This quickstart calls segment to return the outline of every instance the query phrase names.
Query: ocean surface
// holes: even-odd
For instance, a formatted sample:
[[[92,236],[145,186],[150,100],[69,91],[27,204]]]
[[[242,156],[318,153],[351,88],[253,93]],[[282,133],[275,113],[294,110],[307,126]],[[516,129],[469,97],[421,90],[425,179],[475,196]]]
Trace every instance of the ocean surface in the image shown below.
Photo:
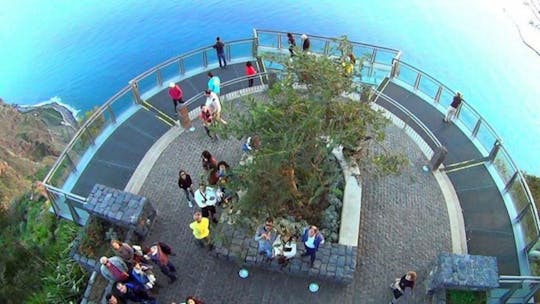
[[[153,66],[171,57],[212,43],[218,34],[224,41],[250,37],[254,28],[311,33],[323,36],[339,36],[345,34],[352,40],[385,46],[403,50],[402,59],[436,77],[451,88],[462,92],[466,100],[474,106],[497,131],[519,166],[527,172],[540,175],[540,165],[536,157],[540,148],[539,90],[540,82],[540,57],[522,43],[516,28],[503,8],[512,1],[462,0],[437,0],[337,1],[317,0],[276,1],[264,0],[242,1],[238,0],[220,1],[122,1],[118,0],[100,1],[79,0],[75,1],[0,0],[0,97],[10,103],[35,104],[53,99],[69,105],[76,110],[85,111],[103,103],[131,79]]]

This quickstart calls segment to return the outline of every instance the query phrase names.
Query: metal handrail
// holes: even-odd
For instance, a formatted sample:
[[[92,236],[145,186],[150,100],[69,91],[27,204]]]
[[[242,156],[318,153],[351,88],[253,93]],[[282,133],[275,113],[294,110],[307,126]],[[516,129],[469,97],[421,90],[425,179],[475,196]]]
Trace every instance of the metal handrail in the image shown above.
[[[397,54],[401,54],[401,51],[391,48],[374,45],[365,43],[358,42],[354,42],[350,41],[352,44],[373,48],[375,49],[389,51]],[[256,29],[257,33],[265,33],[285,35],[289,32],[261,29]],[[325,40],[330,40],[334,41],[338,38],[332,38],[314,35],[309,34],[308,37],[311,38],[315,38]],[[303,33],[290,32],[293,34],[297,36],[301,35]]]
[[[48,173],[43,180],[43,183],[51,187],[48,183],[50,179],[54,174],[67,155],[72,149],[75,143],[79,140],[82,135],[87,129],[100,115],[104,113],[106,109],[122,96],[130,90],[130,86],[128,85],[123,88],[115,94],[110,98],[89,117],[77,131],[73,137],[64,149],[51,168]]]
[[[175,62],[188,57],[195,54],[199,53],[203,53],[207,51],[211,51],[214,47],[212,45],[203,47],[190,51],[169,59],[155,66],[150,68],[144,72],[133,78],[131,81],[138,81],[150,75],[154,72]],[[239,44],[247,42],[253,42],[256,38],[247,38],[245,39],[240,39],[231,41],[226,43],[225,47],[229,47],[232,45]]]
[[[509,163],[510,169],[513,170],[512,175],[517,174],[518,180],[524,189],[527,202],[527,206],[520,210],[524,210],[530,206],[532,209],[533,217],[537,232],[536,239],[540,236],[540,218],[531,192],[527,182],[522,172],[517,165],[504,145],[500,144],[501,151],[505,156]],[[394,59],[395,63],[408,67],[417,73],[417,75],[428,78],[442,88],[454,94],[456,92],[426,72],[396,58]],[[501,138],[490,124],[479,113],[467,102],[463,99],[462,106],[466,106],[478,120],[480,120],[490,134],[494,137],[496,141],[503,142]],[[498,172],[500,171],[495,167]]]
[[[442,144],[423,122],[419,119],[411,112],[403,106],[398,102],[389,96],[374,88],[371,88],[372,92],[373,92],[384,99],[397,108],[402,112],[422,129],[422,131],[426,134],[436,147],[442,147]]]

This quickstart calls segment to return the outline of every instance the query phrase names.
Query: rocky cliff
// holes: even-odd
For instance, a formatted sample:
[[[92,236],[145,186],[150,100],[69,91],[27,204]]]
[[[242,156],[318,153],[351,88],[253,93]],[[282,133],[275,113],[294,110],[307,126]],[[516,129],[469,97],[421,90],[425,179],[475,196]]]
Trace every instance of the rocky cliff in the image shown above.
[[[75,132],[74,128],[65,122],[61,114],[56,110],[49,108],[38,108],[22,113],[12,106],[5,103],[0,98],[0,204],[6,204],[16,197],[31,189],[32,183],[42,178],[47,169],[61,152],[63,148]]]

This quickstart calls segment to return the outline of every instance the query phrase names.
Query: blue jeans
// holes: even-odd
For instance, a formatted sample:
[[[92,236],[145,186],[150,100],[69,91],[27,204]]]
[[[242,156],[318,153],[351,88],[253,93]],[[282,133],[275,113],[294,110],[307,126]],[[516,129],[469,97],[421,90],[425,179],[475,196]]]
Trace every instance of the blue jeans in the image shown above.
[[[272,253],[273,255],[272,248],[272,244],[268,244],[270,243],[267,241],[260,241],[259,244],[259,252],[264,253],[268,258],[272,258]]]
[[[217,55],[219,62],[220,67],[228,65],[227,64],[225,57],[225,53],[219,53],[218,51]],[[222,62],[223,60],[223,64]]]

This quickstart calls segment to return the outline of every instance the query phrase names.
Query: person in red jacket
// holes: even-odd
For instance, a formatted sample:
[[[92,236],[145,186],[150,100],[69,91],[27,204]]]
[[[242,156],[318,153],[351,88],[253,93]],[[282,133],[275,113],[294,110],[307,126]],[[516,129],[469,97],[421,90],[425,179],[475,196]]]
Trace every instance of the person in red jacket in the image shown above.
[[[248,81],[248,86],[251,87],[253,86],[254,81],[254,77],[257,73],[256,69],[255,69],[250,61],[249,61],[247,62],[246,63],[246,67],[245,72],[246,70],[246,75],[249,76]]]
[[[177,113],[177,107],[178,103],[183,103],[183,98],[182,100],[183,95],[183,91],[182,91],[181,87],[173,82],[170,82],[169,84],[169,88],[168,92],[170,97],[172,98],[174,105],[174,112]]]

